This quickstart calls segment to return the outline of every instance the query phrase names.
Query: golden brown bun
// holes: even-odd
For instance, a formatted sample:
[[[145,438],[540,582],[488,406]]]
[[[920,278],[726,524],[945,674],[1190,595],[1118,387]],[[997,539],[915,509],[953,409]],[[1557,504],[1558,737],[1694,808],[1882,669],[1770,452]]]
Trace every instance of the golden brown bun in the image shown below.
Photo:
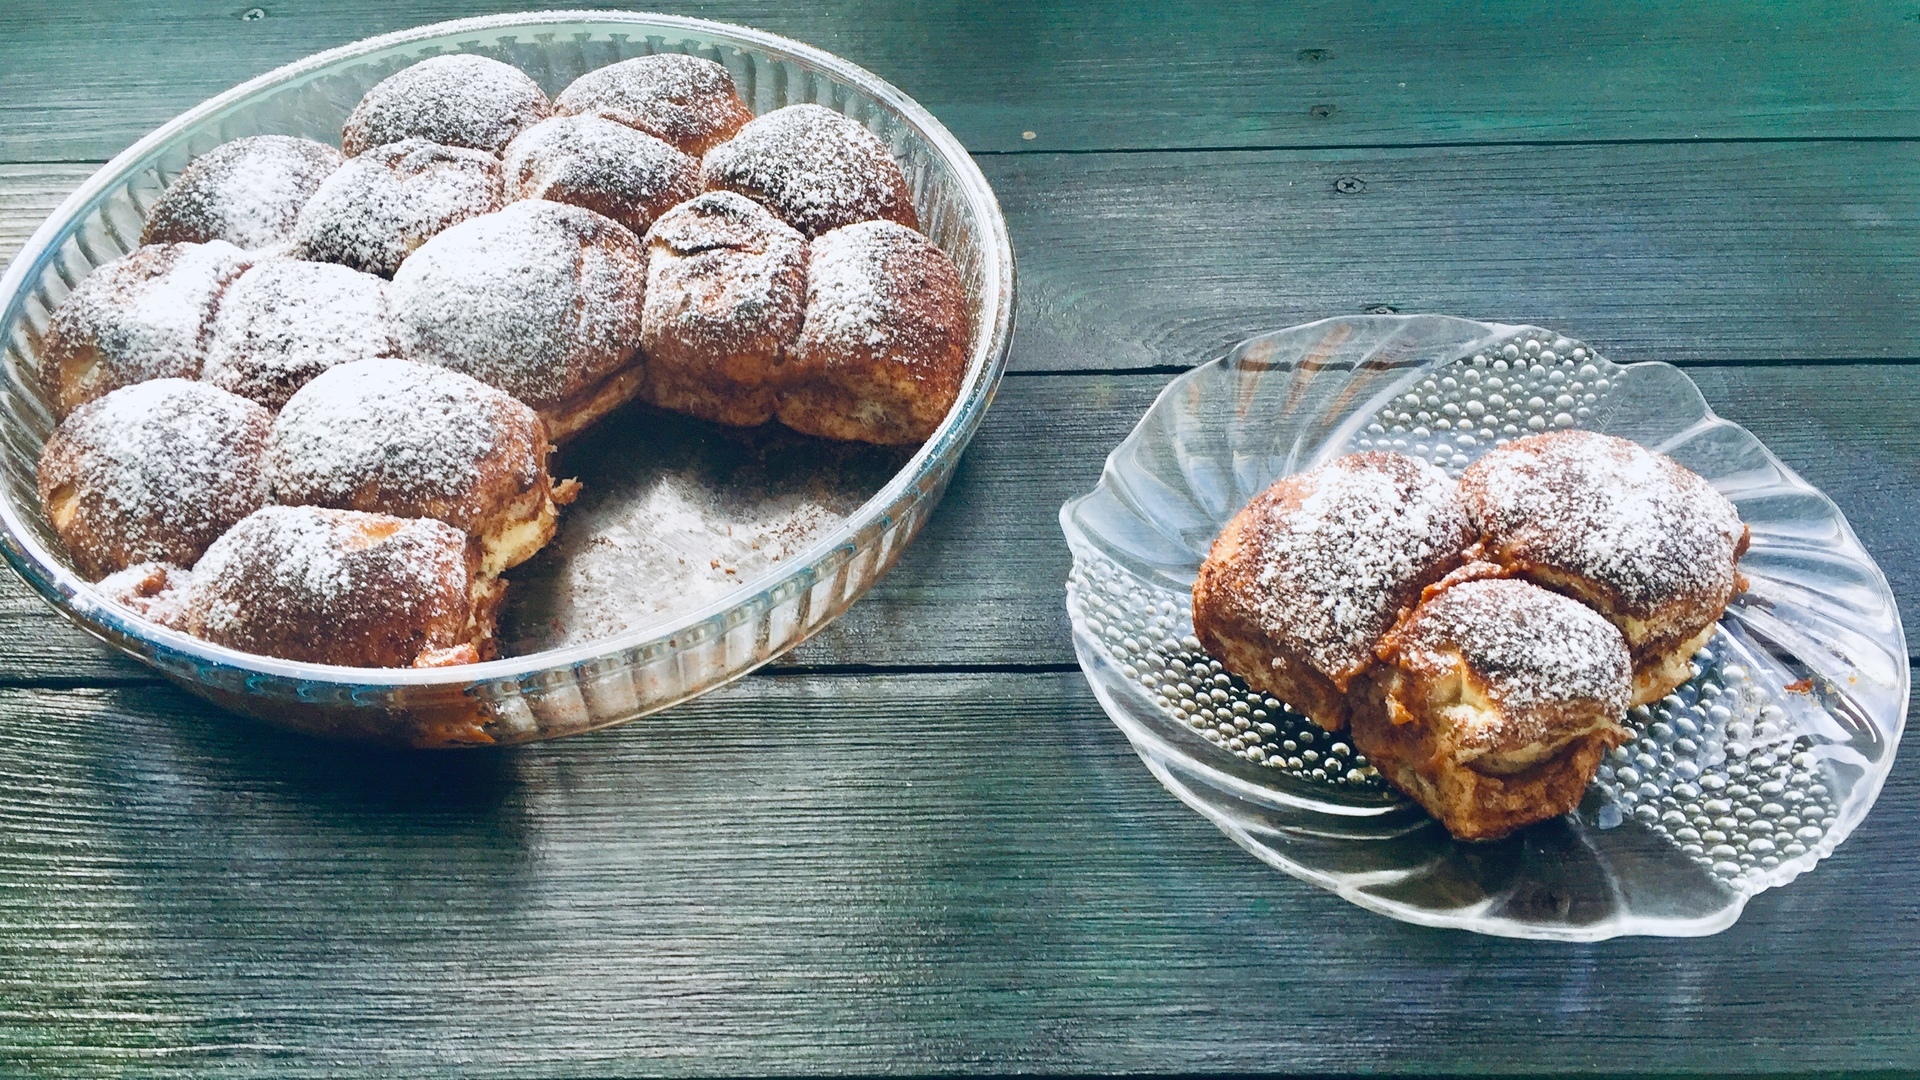
[[[140,615],[149,621],[171,629],[185,631],[187,627],[187,604],[192,573],[180,567],[162,562],[142,562],[107,576],[94,584],[94,590],[109,600]]]
[[[361,667],[437,666],[488,659],[493,655],[493,620],[504,586],[479,574],[480,544],[459,530],[438,521],[310,507],[267,506],[244,519],[213,544],[193,570],[186,630],[203,639],[238,650],[298,661]]]
[[[1659,699],[1688,677],[1687,661],[1704,641],[1734,595],[1746,587],[1737,567],[1751,536],[1732,504],[1703,479],[1667,457],[1622,439],[1578,429],[1529,436],[1489,452],[1464,472],[1460,491],[1482,535],[1482,556],[1535,583],[1581,601],[1612,621],[1625,634],[1638,677],[1636,704]]]
[[[80,573],[91,581],[137,563],[157,561],[190,566],[217,537],[268,500],[264,453],[273,416],[257,404],[200,382],[168,377],[125,387],[79,408],[56,429],[44,447],[37,468],[41,505]]]
[[[1390,782],[1421,804],[1458,839],[1495,839],[1525,825],[1567,813],[1577,805],[1604,752],[1632,738],[1620,723],[1631,692],[1631,661],[1618,629],[1580,603],[1520,580],[1481,578],[1436,589],[1381,642],[1378,663],[1351,684],[1352,742]]]
[[[580,206],[615,220],[639,237],[668,209],[694,197],[700,190],[698,161],[656,137],[598,116],[556,116],[524,130],[507,148],[502,159],[507,200],[542,199]]]
[[[1472,534],[1452,481],[1432,465],[1404,455],[1377,451],[1343,456],[1314,469],[1280,479],[1256,497],[1232,519],[1214,543],[1193,585],[1194,632],[1208,652],[1252,687],[1274,695],[1330,731],[1347,724],[1347,683],[1373,663],[1375,647],[1399,616],[1417,603],[1423,589],[1455,567]]]
[[[401,360],[377,359],[332,367],[294,395],[273,423],[267,465],[276,502],[438,519],[482,539],[481,574],[495,574],[530,557],[553,536],[557,513],[546,463],[550,449],[544,424],[531,409],[509,396],[457,372]]]
[[[313,377],[333,366],[366,358],[398,356],[398,346],[384,279],[335,264],[271,258],[252,267],[227,289],[214,322],[201,379],[276,411]]]
[[[345,161],[339,151],[315,140],[279,135],[263,135],[232,140],[192,160],[149,211],[141,240],[144,245],[178,242],[204,243],[221,239],[247,251],[288,242],[298,213],[322,182]]]
[[[920,443],[935,431],[957,399],[967,366],[969,312],[959,273],[944,253],[912,229],[890,221],[868,221],[834,230],[814,241],[809,254],[806,315],[790,354],[777,404],[778,419],[798,431],[833,438],[884,444]]]
[[[435,235],[461,221],[496,210],[503,201],[499,159],[485,151],[445,146],[416,137],[366,150],[327,177],[301,211],[293,231],[294,250],[300,257],[343,265],[389,278],[410,254]]]
[[[581,417],[602,412],[633,394],[640,379],[639,328],[645,281],[645,256],[636,237],[620,224],[584,208],[541,200],[526,200],[452,227],[422,246],[396,273],[391,293],[404,357],[449,368],[508,393],[540,413],[556,442],[582,425]]]
[[[729,71],[711,60],[677,54],[655,54],[615,63],[581,75],[555,98],[554,107],[558,115],[600,116],[660,139],[695,158],[730,138],[753,117],[738,95]]]
[[[648,376],[642,397],[658,406],[734,426],[755,426],[771,420],[786,350],[801,330],[807,296],[807,245],[805,239],[754,201],[730,192],[709,192],[668,212],[646,235],[647,285],[640,335]]]
[[[904,174],[884,143],[856,121],[816,104],[797,104],[769,112],[747,123],[732,139],[709,150],[702,161],[703,183],[710,190],[732,190],[762,203],[783,220],[810,238],[856,222],[884,219],[917,229],[918,221]]]
[[[350,158],[370,149],[412,138],[499,154],[520,131],[550,115],[549,102],[536,83],[517,67],[471,53],[434,56],[403,69],[372,87],[357,104],[342,129],[342,147]]]
[[[74,288],[52,315],[40,354],[40,378],[56,417],[64,417],[82,405],[123,386],[164,377],[195,378],[200,376],[209,332],[222,292],[248,266],[248,257],[232,244],[217,240],[206,244],[162,244],[141,248],[126,257],[100,266]]]

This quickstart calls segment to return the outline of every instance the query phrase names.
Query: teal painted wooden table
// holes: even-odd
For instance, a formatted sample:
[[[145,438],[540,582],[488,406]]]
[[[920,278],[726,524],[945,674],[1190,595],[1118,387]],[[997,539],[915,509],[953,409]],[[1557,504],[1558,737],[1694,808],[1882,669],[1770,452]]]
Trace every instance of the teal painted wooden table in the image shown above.
[[[823,10],[745,0],[671,10],[760,26],[843,54],[913,93],[973,149],[1004,203],[1021,263],[1020,327],[1009,376],[941,511],[892,576],[837,625],[769,671],[658,719],[521,752],[387,755],[281,736],[212,711],[68,629],[9,577],[0,582],[0,1071],[27,1073],[509,1073],[966,1070],[1759,1072],[1920,1068],[1919,782],[1904,761],[1863,828],[1818,872],[1755,901],[1739,924],[1717,937],[1556,946],[1418,929],[1374,916],[1259,865],[1159,788],[1106,721],[1073,665],[1060,597],[1068,559],[1053,519],[1169,377],[1252,332],[1332,314],[1386,308],[1535,322],[1593,341],[1616,358],[1685,364],[1717,411],[1747,426],[1844,508],[1910,614],[1920,602],[1920,14],[1892,4],[1488,5],[1474,12],[1330,2],[1126,10],[1063,4],[1029,10],[866,0]],[[197,100],[290,59],[388,29],[523,4],[16,0],[0,8],[0,247],[7,255],[97,163]]]

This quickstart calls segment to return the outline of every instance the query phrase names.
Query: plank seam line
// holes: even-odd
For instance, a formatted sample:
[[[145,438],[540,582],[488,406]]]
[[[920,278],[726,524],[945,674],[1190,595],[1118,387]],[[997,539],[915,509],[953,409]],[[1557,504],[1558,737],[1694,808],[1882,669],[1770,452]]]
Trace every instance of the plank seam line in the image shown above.
[[[1769,357],[1732,359],[1673,359],[1666,361],[1677,367],[1693,369],[1724,368],[1880,366],[1907,366],[1920,364],[1920,357],[1895,357],[1817,358]],[[1133,367],[1077,368],[1020,368],[1007,370],[1004,377],[1116,376],[1137,375],[1180,375],[1192,370],[1199,364],[1160,364]],[[1619,363],[1638,362],[1629,360],[1615,360]]]
[[[1094,148],[969,150],[974,157],[999,157],[1240,153],[1311,151],[1438,150],[1489,148],[1550,148],[1640,146],[1817,144],[1894,144],[1920,142],[1920,135],[1860,135],[1856,136],[1760,136],[1660,137],[1603,139],[1521,139],[1421,142],[1360,141],[1327,143],[1279,143],[1211,146],[1204,145]],[[78,162],[46,162],[52,165]]]

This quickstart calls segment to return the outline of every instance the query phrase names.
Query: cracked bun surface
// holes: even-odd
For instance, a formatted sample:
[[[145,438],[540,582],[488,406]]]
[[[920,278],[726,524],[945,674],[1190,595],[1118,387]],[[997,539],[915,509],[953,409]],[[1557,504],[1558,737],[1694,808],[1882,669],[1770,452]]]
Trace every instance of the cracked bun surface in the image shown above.
[[[656,137],[696,158],[730,138],[753,117],[738,95],[731,75],[724,66],[700,57],[663,53],[629,59],[583,74],[558,95],[553,103],[557,114],[602,117]]]
[[[342,266],[294,259],[271,259],[254,265],[226,290],[214,322],[201,379],[276,411],[311,378],[336,365],[369,358],[398,356],[398,346],[384,279]]]
[[[484,151],[446,146],[416,137],[365,150],[328,176],[300,212],[293,234],[295,254],[310,260],[336,263],[389,278],[412,252],[441,231],[457,223],[497,209],[503,201],[499,159]]]
[[[557,116],[532,126],[515,138],[502,157],[507,199],[542,199],[580,206],[615,220],[640,237],[662,213],[700,193],[698,160],[651,135],[598,116]]]
[[[798,104],[771,111],[748,122],[735,137],[707,152],[701,167],[707,189],[734,191],[754,199],[810,238],[853,223],[877,219],[892,220],[913,229],[919,227],[911,194],[900,167],[881,140],[854,120],[817,104]]]

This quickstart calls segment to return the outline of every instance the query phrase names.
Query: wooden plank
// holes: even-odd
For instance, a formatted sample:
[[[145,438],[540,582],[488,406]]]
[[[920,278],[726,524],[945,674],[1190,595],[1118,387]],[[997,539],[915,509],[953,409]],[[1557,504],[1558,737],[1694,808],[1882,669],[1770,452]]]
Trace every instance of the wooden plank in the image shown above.
[[[1011,377],[962,464],[943,505],[893,573],[842,618],[780,663],[787,666],[900,665],[919,667],[1072,664],[1062,589],[1070,561],[1055,518],[1062,501],[1092,488],[1106,454],[1129,432],[1168,377],[1166,375]],[[1824,367],[1704,367],[1691,370],[1713,407],[1750,428],[1782,458],[1834,498],[1892,581],[1912,641],[1920,641],[1920,536],[1912,527],[1912,508],[1920,503],[1920,434],[1909,420],[1920,413],[1920,365],[1839,365]],[[9,574],[0,575],[0,677],[11,681],[125,679],[145,675],[135,663],[111,655],[52,613]]]
[[[976,151],[1571,140],[1917,136],[1920,23],[1898,4],[1782,5],[1756,0],[1701,0],[1675,5],[1539,5],[1516,0],[1458,8],[1404,9],[1330,0],[1276,6],[1258,1],[1116,8],[1089,2],[1027,6],[869,1],[818,7],[756,0],[661,4],[667,10],[757,26],[821,46],[879,73],[922,101]],[[265,0],[261,3],[18,0],[0,9],[0,157],[10,161],[101,160],[198,101],[281,64],[376,33],[490,11],[567,6],[570,0],[427,0],[399,7],[376,0]]]
[[[1920,1022],[1909,1002],[1920,950],[1920,850],[1907,840],[1920,789],[1911,769],[1896,773],[1861,831],[1813,874],[1755,899],[1741,922],[1716,937],[1555,946],[1415,928],[1373,915],[1259,864],[1156,786],[1075,674],[752,679],[656,721],[509,754],[378,755],[280,735],[211,713],[170,690],[0,691],[0,1013],[0,1070],[69,1076],[171,1070],[277,1075],[1025,1070],[1484,1073],[1537,1068],[1671,1073],[1920,1067]]]

